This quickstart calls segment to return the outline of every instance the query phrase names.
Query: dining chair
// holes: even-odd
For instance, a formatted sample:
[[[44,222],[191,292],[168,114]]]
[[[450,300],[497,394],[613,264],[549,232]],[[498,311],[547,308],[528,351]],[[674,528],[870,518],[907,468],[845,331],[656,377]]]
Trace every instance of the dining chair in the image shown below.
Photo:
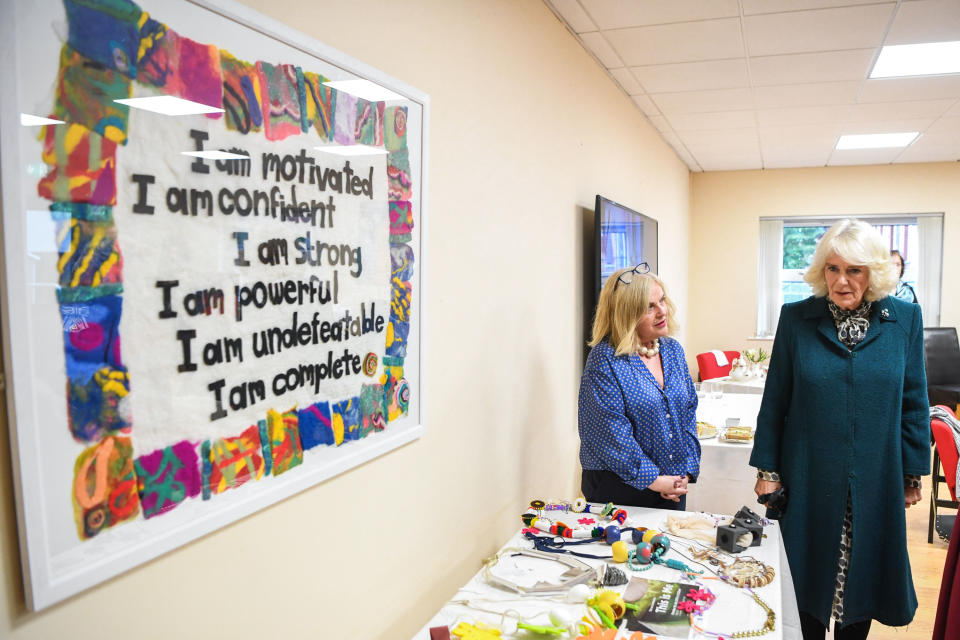
[[[956,327],[925,327],[924,332],[924,347],[929,405],[946,405],[954,411],[960,402],[960,345]]]
[[[733,359],[737,358],[741,355],[739,351],[724,351],[715,350],[701,353],[696,356],[699,372],[699,377],[700,381],[727,376],[730,372]],[[719,364],[724,361],[725,359],[725,364]]]
[[[930,423],[935,445],[932,470],[932,483],[930,505],[930,513],[928,523],[928,543],[932,543],[934,528],[942,538],[948,539],[952,528],[952,520],[946,521],[952,517],[948,515],[938,515],[938,508],[952,509],[956,511],[960,506],[957,499],[956,475],[959,455],[953,431],[950,425],[939,419],[933,418]],[[940,497],[940,484],[946,484],[951,500]],[[945,406],[938,405],[952,414],[952,410]]]

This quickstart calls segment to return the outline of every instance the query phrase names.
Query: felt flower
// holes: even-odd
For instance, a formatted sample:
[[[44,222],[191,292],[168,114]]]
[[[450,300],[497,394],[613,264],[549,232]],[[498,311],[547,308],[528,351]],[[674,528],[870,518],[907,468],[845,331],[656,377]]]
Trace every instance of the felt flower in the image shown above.
[[[677,608],[686,612],[687,613],[699,613],[702,611],[702,607],[691,600],[684,600],[677,605]]]
[[[699,589],[694,589],[689,591],[686,597],[694,601],[701,600],[709,602],[713,600],[715,596],[711,592],[707,590]]]
[[[578,520],[578,523],[583,525],[587,525],[592,524],[596,522],[593,518],[589,518],[585,517]]]
[[[528,528],[523,528],[521,533],[524,534],[530,533],[536,535],[537,535],[541,532],[539,530],[535,528],[527,527]]]

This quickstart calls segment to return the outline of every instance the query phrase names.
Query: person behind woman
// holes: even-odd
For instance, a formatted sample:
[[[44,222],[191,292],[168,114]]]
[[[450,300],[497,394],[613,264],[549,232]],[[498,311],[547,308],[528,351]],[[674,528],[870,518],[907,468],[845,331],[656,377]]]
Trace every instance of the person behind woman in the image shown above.
[[[914,303],[918,302],[915,292],[912,286],[903,280],[905,265],[902,255],[899,250],[890,250],[891,261],[898,273],[898,283],[894,294],[897,298]]]
[[[601,291],[593,326],[591,347],[580,383],[578,410],[583,494],[588,501],[634,506],[685,510],[687,483],[698,476],[701,450],[696,431],[697,398],[681,344],[668,336],[676,330],[674,305],[667,296],[663,282],[642,263],[633,268],[619,269],[608,278]]]
[[[779,524],[794,581],[804,640],[822,639],[830,619],[835,620],[835,639],[866,638],[872,619],[893,627],[910,623],[917,607],[907,551],[904,509],[921,501],[920,476],[930,473],[929,422],[920,307],[890,296],[898,277],[879,233],[865,222],[846,219],[834,224],[822,237],[804,279],[812,286],[814,296],[782,307],[757,424],[750,465],[759,469],[755,491],[760,497],[784,486],[789,498]]]

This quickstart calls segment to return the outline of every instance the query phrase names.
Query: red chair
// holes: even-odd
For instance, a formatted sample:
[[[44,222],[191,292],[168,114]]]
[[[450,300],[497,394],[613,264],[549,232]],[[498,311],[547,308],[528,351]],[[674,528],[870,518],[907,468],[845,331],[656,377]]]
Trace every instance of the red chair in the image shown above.
[[[939,419],[931,419],[931,429],[935,443],[935,447],[932,470],[933,474],[932,481],[930,515],[928,525],[928,543],[932,543],[934,530],[938,519],[944,517],[937,515],[937,507],[957,509],[960,505],[957,501],[956,475],[959,455],[952,429],[949,425]],[[939,486],[941,482],[946,484],[952,500],[943,499],[939,497]],[[947,525],[943,527],[937,527],[939,534],[943,528],[948,531],[953,527]],[[937,406],[953,414],[950,409],[942,405]],[[941,465],[943,473],[940,473]]]
[[[699,354],[696,357],[698,365],[700,380],[707,380],[727,376],[730,372],[733,359],[740,357],[740,351],[725,351],[719,352],[712,351]],[[727,361],[726,365],[720,365],[717,360],[716,353],[723,353]]]

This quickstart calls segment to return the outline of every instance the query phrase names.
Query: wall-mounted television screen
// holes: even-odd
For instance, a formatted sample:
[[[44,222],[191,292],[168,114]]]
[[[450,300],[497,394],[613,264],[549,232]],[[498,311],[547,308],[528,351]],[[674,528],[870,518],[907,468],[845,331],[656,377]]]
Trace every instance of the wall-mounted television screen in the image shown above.
[[[602,196],[597,194],[595,209],[596,275],[596,300],[604,282],[615,270],[647,262],[652,272],[658,272],[658,224],[656,220]]]

